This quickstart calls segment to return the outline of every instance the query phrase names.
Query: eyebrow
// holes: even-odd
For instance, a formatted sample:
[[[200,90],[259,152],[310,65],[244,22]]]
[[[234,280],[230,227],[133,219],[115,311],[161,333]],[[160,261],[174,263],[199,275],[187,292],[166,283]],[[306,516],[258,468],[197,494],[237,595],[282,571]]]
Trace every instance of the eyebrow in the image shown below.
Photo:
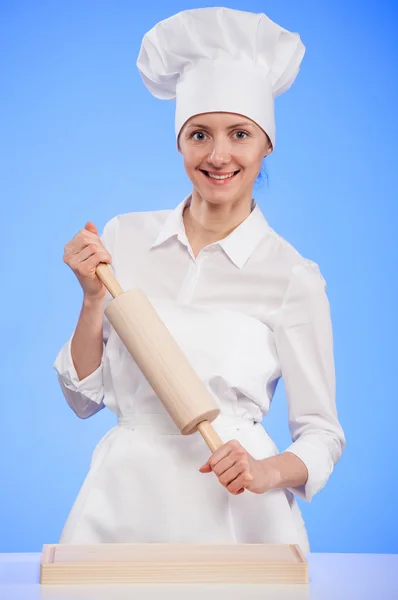
[[[246,122],[241,122],[228,126],[226,129],[230,130],[239,127],[253,127],[253,124],[249,122],[245,121]],[[189,125],[188,124],[187,129],[198,127],[196,128],[199,128],[208,130],[212,128],[211,127],[198,123],[193,123]]]

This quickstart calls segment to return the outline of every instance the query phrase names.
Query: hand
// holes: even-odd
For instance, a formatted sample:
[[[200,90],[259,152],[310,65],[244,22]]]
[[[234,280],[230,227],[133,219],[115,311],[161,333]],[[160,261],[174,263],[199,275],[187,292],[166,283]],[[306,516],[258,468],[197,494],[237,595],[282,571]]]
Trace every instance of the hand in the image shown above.
[[[65,247],[63,260],[73,271],[80,283],[84,293],[84,298],[100,299],[104,299],[107,291],[104,285],[96,274],[96,268],[100,262],[108,263],[112,263],[112,257],[103,245],[95,224],[91,222],[87,222],[84,229],[78,232],[74,237]]]
[[[231,494],[236,495],[242,493],[246,489],[254,493],[260,494],[265,492],[274,487],[277,479],[277,474],[274,469],[266,459],[258,460],[252,457],[242,446],[237,440],[231,440],[215,451],[206,463],[198,470],[203,473],[208,473],[212,471],[216,474],[220,482]]]

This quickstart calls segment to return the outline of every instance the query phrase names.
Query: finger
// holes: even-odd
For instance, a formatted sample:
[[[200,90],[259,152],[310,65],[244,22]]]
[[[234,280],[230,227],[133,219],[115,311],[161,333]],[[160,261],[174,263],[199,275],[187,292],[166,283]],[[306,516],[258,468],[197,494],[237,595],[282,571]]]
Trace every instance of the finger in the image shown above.
[[[91,243],[86,246],[78,253],[77,253],[75,258],[79,261],[77,262],[82,262],[86,260],[96,253],[99,249],[97,245],[93,243]]]
[[[213,469],[217,463],[227,456],[232,452],[241,452],[243,456],[246,452],[237,440],[230,440],[214,452],[212,456],[210,457],[209,461],[212,468]]]
[[[230,493],[235,495],[240,492],[241,489],[246,487],[253,480],[253,476],[248,473],[245,473],[240,475],[227,486],[227,489]]]
[[[98,231],[96,226],[92,221],[91,223],[90,221],[86,223],[85,228],[87,230],[97,235],[98,235]]]
[[[83,229],[74,236],[71,241],[66,244],[64,248],[64,252],[67,252],[71,254],[75,254],[82,249],[82,245],[84,247],[91,243],[97,242],[97,244],[100,239],[98,235],[86,229]]]
[[[84,260],[79,260],[79,258],[71,259],[69,263],[68,263],[71,268],[75,270],[84,271],[86,274],[95,267],[101,262],[106,263],[111,263],[111,260],[106,252],[94,252],[93,254]]]
[[[212,469],[217,476],[219,477],[234,466],[238,461],[242,460],[241,457],[234,452],[232,452],[224,458],[219,461]],[[248,466],[248,461],[247,464]]]
[[[245,473],[248,473],[248,469],[246,465],[239,461],[221,475],[220,474],[219,479],[220,483],[226,487],[232,482],[239,476]]]
[[[233,465],[237,459],[230,458],[232,454],[228,454],[226,458],[222,459],[212,467],[211,462],[214,463],[217,457],[214,458],[214,454],[209,458],[207,462],[202,465],[199,470],[204,469],[206,472],[213,471],[218,475],[225,471],[228,467]],[[220,465],[224,466],[220,469]],[[226,464],[225,461],[229,461]]]
[[[70,255],[70,262],[71,266],[75,266],[81,263],[86,261],[98,251],[98,246],[94,244],[90,244],[81,249],[78,253]]]
[[[105,253],[96,253],[90,257],[85,261],[84,262],[85,265],[89,270],[93,268],[98,266],[100,263],[104,263],[108,264],[111,263],[109,256]]]
[[[209,462],[206,463],[200,467],[199,471],[205,473],[211,472],[212,470],[210,466]]]
[[[90,244],[90,246],[85,249],[87,253],[87,257],[85,259],[83,254],[82,257],[82,261],[88,260],[90,258],[95,254],[101,259],[101,262],[111,262],[111,256],[108,251],[101,246],[100,246],[96,244]]]

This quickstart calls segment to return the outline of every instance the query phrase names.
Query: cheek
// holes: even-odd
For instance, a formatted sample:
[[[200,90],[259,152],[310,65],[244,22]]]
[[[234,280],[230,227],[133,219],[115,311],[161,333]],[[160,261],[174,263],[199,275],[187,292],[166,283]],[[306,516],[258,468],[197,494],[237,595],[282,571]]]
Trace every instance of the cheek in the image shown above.
[[[191,150],[183,153],[183,158],[185,169],[188,171],[192,171],[202,164],[203,162],[203,158],[202,153],[196,152]]]
[[[189,177],[195,176],[195,163],[189,158],[185,158],[184,160],[184,164],[185,170]]]
[[[260,170],[262,163],[263,159],[263,155],[258,153],[257,151],[250,152],[248,151],[241,156],[240,161],[241,166],[245,169],[247,173],[254,173]]]
[[[184,159],[184,168],[185,172],[189,179],[190,179],[191,183],[195,185],[197,181],[200,174],[196,169],[197,163],[193,160],[191,156],[185,156]]]

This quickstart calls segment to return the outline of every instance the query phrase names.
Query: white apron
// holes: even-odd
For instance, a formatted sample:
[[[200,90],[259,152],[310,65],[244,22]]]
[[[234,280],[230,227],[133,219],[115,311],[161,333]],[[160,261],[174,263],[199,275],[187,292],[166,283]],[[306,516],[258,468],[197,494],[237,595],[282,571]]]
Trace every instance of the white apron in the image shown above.
[[[115,332],[111,329],[104,356],[104,384],[106,389],[117,389],[123,372],[125,389],[105,396],[104,402],[118,417],[118,424],[105,434],[94,450],[89,471],[64,526],[59,543],[153,542],[188,543],[274,543],[299,544],[305,554],[310,550],[305,524],[294,495],[287,489],[274,489],[260,495],[247,491],[235,497],[223,487],[214,473],[200,473],[198,468],[208,460],[211,453],[200,434],[181,435],[143,375]],[[235,439],[257,460],[278,454],[279,450],[263,427],[260,419],[264,412],[251,398],[259,395],[277,362],[270,330],[256,319],[231,310],[211,310],[196,306],[182,306],[170,301],[151,297],[151,301],[181,348],[221,408],[221,415],[212,423],[224,442]],[[205,352],[202,340],[211,340]],[[236,336],[236,344],[231,336]]]

